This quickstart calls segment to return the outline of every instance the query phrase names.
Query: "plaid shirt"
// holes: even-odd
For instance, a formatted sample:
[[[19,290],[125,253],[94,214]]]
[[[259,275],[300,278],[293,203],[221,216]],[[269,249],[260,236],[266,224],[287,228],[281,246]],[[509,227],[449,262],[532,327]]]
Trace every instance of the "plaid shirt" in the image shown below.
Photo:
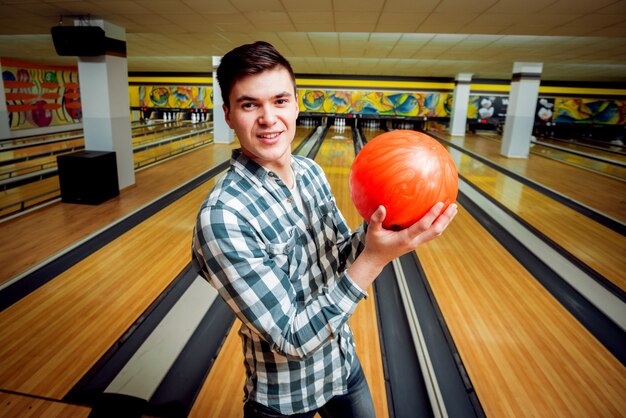
[[[251,399],[286,414],[305,412],[321,407],[333,396],[347,392],[347,380],[355,353],[354,341],[348,320],[360,300],[367,294],[358,287],[345,271],[363,248],[364,227],[352,234],[337,206],[323,170],[310,159],[292,155],[292,167],[308,216],[298,210],[290,191],[276,174],[260,166],[236,150],[232,155],[230,171],[218,183],[200,208],[193,239],[193,253],[201,268],[201,273],[217,290],[243,323],[239,331],[242,339],[246,371],[245,400]]]

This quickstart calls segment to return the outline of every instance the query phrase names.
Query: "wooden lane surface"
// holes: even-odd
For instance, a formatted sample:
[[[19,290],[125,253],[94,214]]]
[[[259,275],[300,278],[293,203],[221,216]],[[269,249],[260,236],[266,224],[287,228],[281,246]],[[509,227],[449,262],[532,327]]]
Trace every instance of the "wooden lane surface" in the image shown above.
[[[234,417],[239,418],[243,416],[243,387],[245,379],[241,341],[237,334],[241,323],[236,320],[195,402],[189,417],[193,418],[200,417]],[[349,323],[354,333],[357,351],[374,400],[377,418],[388,417],[388,409],[379,335],[377,325],[374,290],[371,286],[368,290],[369,298],[360,302]],[[354,157],[354,151],[351,134],[348,127],[342,134],[334,133],[332,127],[315,160],[323,167],[331,185],[339,207],[352,229],[356,228],[362,221],[351,201],[347,190],[349,169]]]
[[[545,137],[538,137],[537,141],[545,144],[554,146],[599,157],[606,159],[615,161],[626,165],[626,154],[613,152],[608,148],[602,149],[599,147],[588,147],[576,142],[571,142],[561,141]]]
[[[0,313],[0,326],[3,330],[0,351],[1,366],[0,371],[0,389],[60,400],[162,292],[190,260],[191,235],[198,208],[214,184],[212,180],[197,188],[41,287]],[[195,158],[204,161],[204,172],[207,168],[207,155],[196,154]],[[211,159],[223,161],[219,153],[214,149]],[[239,145],[235,143],[224,147],[230,157],[230,150]],[[188,161],[178,161],[178,165],[189,168]]]
[[[50,155],[34,159],[35,160],[28,160],[10,164],[4,165],[0,167],[0,180],[5,180],[11,178],[16,177],[50,168],[53,168],[57,166],[57,156],[72,152],[70,149],[66,152],[54,155]]]
[[[45,141],[65,138],[74,136],[83,135],[83,129],[75,129],[77,130],[64,131],[56,133],[50,134],[35,135],[22,137],[18,138],[4,139],[0,139],[0,150],[6,147],[10,147],[18,145],[25,145],[25,144],[41,142]]]
[[[540,143],[530,143],[530,153],[551,159],[580,168],[616,178],[622,180],[626,180],[626,168],[615,165],[619,160],[606,153],[599,150],[587,149],[581,149],[572,144],[566,144],[557,148],[546,146]],[[501,144],[501,134],[486,132],[482,132],[475,135],[479,137]],[[614,163],[593,159],[594,155],[613,162]],[[557,144],[547,144],[551,146]]]
[[[78,381],[129,328],[172,281],[190,262],[191,237],[197,211],[215,181],[211,180],[189,193],[56,277],[0,313],[0,328],[2,332],[0,348],[0,357],[3,366],[0,370],[0,389],[54,399],[62,399]]]
[[[242,343],[238,333],[241,323],[237,318],[220,350],[219,354],[195,400],[188,418],[243,418],[243,405],[245,377],[244,364],[244,358],[242,350]]]
[[[205,122],[196,124],[186,123],[175,123],[165,129],[153,130],[155,131],[140,135],[136,135],[133,131],[133,137],[132,139],[133,147],[135,147],[178,135],[184,134],[195,130],[206,129],[212,126],[212,122]]]
[[[369,297],[361,301],[349,321],[354,334],[357,353],[360,360],[372,394],[377,418],[383,418],[389,416],[379,334],[375,302],[375,293],[372,285],[367,290]],[[317,162],[323,167],[337,201],[338,206],[349,225],[354,231],[363,221],[350,199],[349,186],[349,173],[354,157],[354,148],[351,129],[348,127],[343,130],[333,132],[333,127],[329,132],[316,158]]]
[[[0,191],[0,209],[0,216],[6,216],[20,211],[23,202],[23,209],[27,209],[60,196],[59,195],[60,188],[58,176],[52,176],[43,179],[6,190]],[[2,231],[2,225],[0,222],[0,231]]]
[[[463,140],[438,131],[437,135],[484,157],[519,175],[524,176],[622,222],[626,223],[626,183],[618,180],[579,169],[575,167],[531,154],[528,159],[511,159],[500,155],[500,145],[496,142],[482,139],[476,135],[466,134]]]
[[[37,171],[50,166],[56,166],[56,157],[65,153],[60,153],[53,155],[45,155],[41,157],[33,157],[42,154],[48,154],[56,151],[67,150],[67,152],[73,152],[75,148],[84,146],[84,137],[80,137],[61,142],[47,143],[43,143],[39,144],[33,141],[32,145],[26,148],[22,148],[17,150],[4,150],[0,147],[0,161],[7,161],[12,159],[30,157],[29,160],[11,164],[3,165],[0,169],[0,177],[5,178],[9,177],[7,173],[13,173],[12,176],[22,175],[32,171]],[[165,130],[161,127],[148,127],[134,128],[132,133],[133,137],[132,141],[134,146],[154,141],[178,134],[189,132],[189,124],[179,124],[178,128]],[[62,138],[68,135],[62,134],[57,137]],[[51,136],[47,140],[55,139],[55,137]],[[23,139],[15,141],[27,141]]]
[[[136,185],[121,192],[120,196],[95,207],[69,204],[58,202],[49,207],[41,208],[34,212],[0,224],[0,284],[41,262],[71,244],[102,228],[205,171],[216,164],[229,158],[232,149],[239,146],[236,140],[232,145],[213,144],[184,155],[179,155],[173,160],[162,162],[156,166],[135,172]],[[0,192],[0,208],[6,204],[18,204],[23,200],[59,189],[58,175],[41,181]],[[298,127],[295,141],[296,146],[312,131],[310,127]],[[43,199],[51,199],[49,195],[40,199],[29,202],[28,206],[33,206]],[[16,211],[12,209],[0,216]],[[30,229],[38,228],[41,233]]]
[[[39,418],[43,417],[48,418],[87,418],[91,412],[90,408],[61,403],[42,399],[35,398],[0,392],[0,418]]]
[[[34,145],[27,148],[23,148],[12,150],[0,150],[0,161],[7,161],[19,158],[32,157],[30,156],[65,150],[70,150],[84,146],[84,138],[78,138],[76,139],[72,139],[65,141],[52,143],[48,144]],[[32,160],[36,162],[36,159]]]
[[[0,167],[0,179],[4,179],[34,172],[47,168],[56,167],[57,160],[57,156],[76,151],[75,148],[84,146],[84,138],[78,138],[66,141],[47,144],[34,144],[30,147],[17,150],[2,151],[0,147],[0,161],[5,161],[16,158],[31,157],[27,160],[11,164],[7,164]],[[145,144],[176,135],[180,135],[190,131],[190,125],[181,125],[175,129],[161,130],[150,133],[149,128],[141,128],[149,133],[144,135],[134,136],[132,140],[133,146]],[[36,155],[54,152],[66,149],[66,152],[58,153],[54,155],[46,155],[39,157],[32,157]],[[209,122],[195,126],[191,126],[191,129],[197,129],[210,126]],[[134,131],[133,135],[140,133]]]
[[[40,209],[0,223],[0,284],[51,257],[66,248],[149,203],[156,198],[167,193],[219,163],[228,159],[232,149],[239,146],[236,142],[232,144],[213,144],[144,170],[135,173],[135,185],[121,191],[120,195],[97,206],[70,204],[58,202]]]
[[[133,157],[135,169],[152,164],[156,163],[163,159],[171,157],[201,146],[205,145],[213,140],[213,132],[204,132],[199,134],[179,139],[174,141],[161,144],[134,153]]]
[[[75,129],[48,134],[34,135],[8,139],[0,139],[0,151],[2,148],[41,142],[65,138],[74,136],[83,135],[83,128]],[[152,130],[157,129],[161,126],[165,125],[161,123],[157,124],[147,124],[141,121],[130,122],[132,131],[142,133],[144,129]]]
[[[58,175],[48,177],[5,190],[0,192],[0,216],[4,216],[18,212],[22,210],[21,205],[25,209],[46,201],[60,197],[60,189]],[[210,131],[201,134],[177,140],[134,153],[133,157],[135,170],[159,163],[165,160],[206,145],[212,141],[213,135]],[[56,156],[53,156],[50,168],[56,167]],[[43,162],[41,158],[36,161]]]
[[[441,237],[418,249],[418,255],[456,346],[487,417],[620,417],[626,410],[626,369],[488,233],[461,207],[458,216]]]
[[[626,292],[626,274],[624,270],[626,254],[626,237],[557,202],[541,193],[487,166],[467,155],[450,148],[454,155],[460,154],[460,162],[457,157],[457,168],[460,174],[521,218],[580,260]]]
[[[575,154],[567,150],[556,149],[538,144],[531,144],[531,153],[555,160],[567,164],[621,180],[626,182],[626,167],[620,166],[591,158],[583,155]]]

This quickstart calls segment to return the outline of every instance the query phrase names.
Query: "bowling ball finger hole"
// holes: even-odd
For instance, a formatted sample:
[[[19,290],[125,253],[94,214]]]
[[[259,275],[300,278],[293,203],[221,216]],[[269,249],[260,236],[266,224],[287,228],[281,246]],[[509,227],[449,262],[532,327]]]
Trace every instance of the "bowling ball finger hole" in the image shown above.
[[[398,231],[402,230],[401,226],[396,224],[394,224],[390,226],[389,229],[393,231]]]

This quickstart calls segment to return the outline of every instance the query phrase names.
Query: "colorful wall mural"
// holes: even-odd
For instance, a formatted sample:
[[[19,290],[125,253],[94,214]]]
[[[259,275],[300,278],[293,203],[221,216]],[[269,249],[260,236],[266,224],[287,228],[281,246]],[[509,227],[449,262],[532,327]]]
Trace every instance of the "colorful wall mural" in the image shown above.
[[[3,79],[11,130],[15,130],[74,124],[82,121],[78,71],[76,67],[48,67],[6,60],[2,61]],[[298,88],[300,112],[410,117],[449,118],[452,110],[453,91],[418,91],[409,87],[404,91],[387,91],[373,87],[351,89],[319,88]],[[142,107],[180,109],[213,109],[211,78],[203,75],[199,77],[168,77],[161,80],[154,80],[131,83],[129,90],[130,105],[134,108]],[[536,111],[536,123],[626,124],[626,100],[621,96],[615,99],[608,98],[549,97],[545,94],[539,98]],[[508,105],[508,95],[495,93],[491,95],[470,95],[467,117],[471,119],[497,117],[505,118]]]
[[[212,87],[198,86],[174,86],[152,85],[129,86],[130,91],[131,106],[138,107],[167,108],[192,109],[213,109],[212,94]]]
[[[386,92],[354,90],[338,90],[298,89],[299,107],[301,112],[351,114],[414,117],[450,117],[452,103],[452,93],[446,93]]]
[[[626,100],[613,100],[585,98],[556,98],[554,101],[554,113],[552,117],[552,122],[563,123],[578,123],[601,124],[626,124]]]
[[[77,67],[50,67],[12,61],[2,59],[2,72],[10,129],[15,130],[74,124],[80,122],[82,118],[78,72]]]

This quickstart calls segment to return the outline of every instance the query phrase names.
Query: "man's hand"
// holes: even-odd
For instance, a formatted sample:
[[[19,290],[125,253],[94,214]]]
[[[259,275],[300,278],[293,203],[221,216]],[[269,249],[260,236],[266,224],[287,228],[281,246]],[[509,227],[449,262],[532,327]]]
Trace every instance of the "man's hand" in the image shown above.
[[[421,245],[441,235],[450,223],[457,213],[457,206],[453,202],[442,214],[443,202],[435,205],[425,216],[409,227],[399,231],[385,230],[382,225],[386,215],[385,206],[379,206],[370,219],[363,252],[357,258],[348,270],[348,274],[361,288],[366,289],[374,280],[386,265],[394,259],[416,249]]]

